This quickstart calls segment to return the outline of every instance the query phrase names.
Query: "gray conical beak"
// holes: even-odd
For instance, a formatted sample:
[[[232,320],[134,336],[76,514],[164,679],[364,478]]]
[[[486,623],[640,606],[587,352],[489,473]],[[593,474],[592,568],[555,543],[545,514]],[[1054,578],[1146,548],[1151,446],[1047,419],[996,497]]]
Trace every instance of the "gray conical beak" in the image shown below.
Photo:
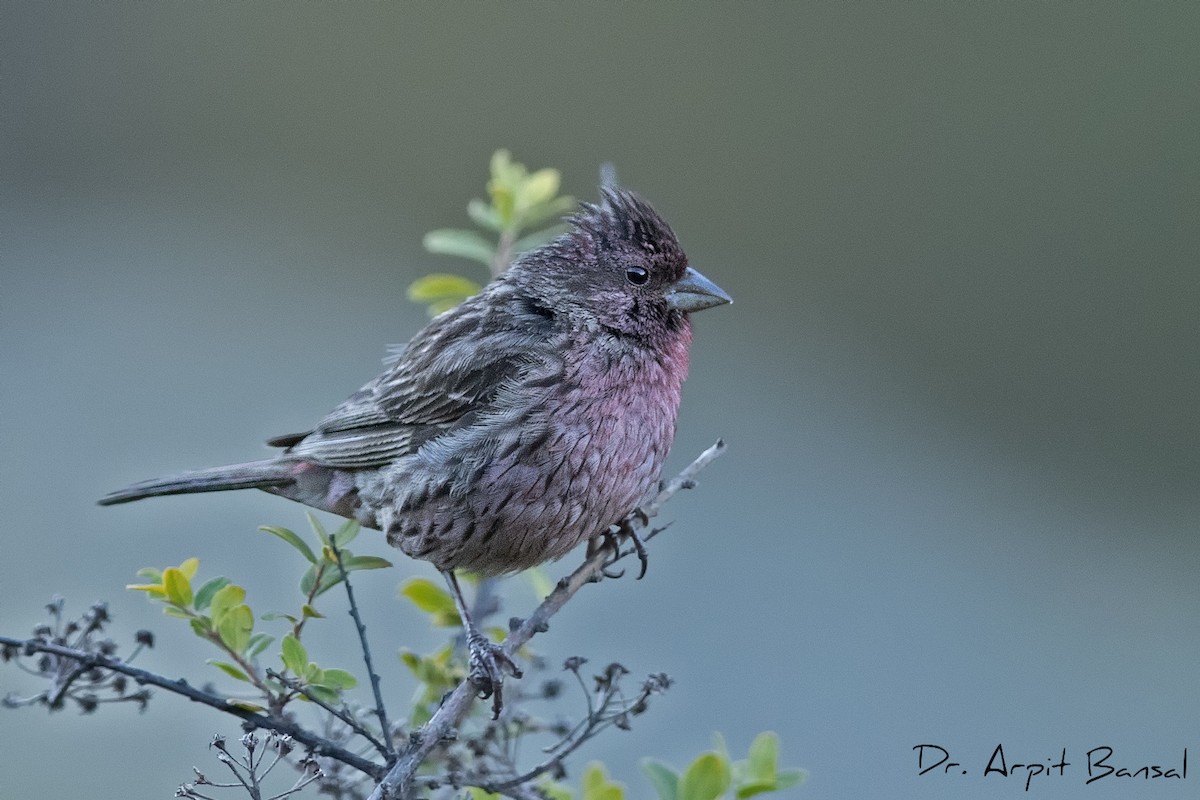
[[[667,301],[672,307],[685,312],[693,312],[732,302],[732,298],[718,286],[693,268],[688,267],[683,276],[669,288],[666,294]]]

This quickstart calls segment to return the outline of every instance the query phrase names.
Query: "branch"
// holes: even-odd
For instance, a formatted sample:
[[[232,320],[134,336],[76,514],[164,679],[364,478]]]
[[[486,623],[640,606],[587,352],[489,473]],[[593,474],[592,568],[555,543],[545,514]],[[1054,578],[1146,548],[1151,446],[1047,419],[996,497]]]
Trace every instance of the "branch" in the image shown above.
[[[454,689],[427,723],[411,735],[410,743],[370,795],[369,800],[407,800],[412,797],[416,772],[436,747],[454,738],[456,728],[465,717],[476,697],[476,688],[468,676]],[[583,586],[600,576],[606,563],[610,563],[611,552],[606,548],[598,548],[581,566],[560,581],[552,592],[519,627],[509,633],[503,644],[503,651],[511,657],[535,635],[548,629],[548,622]],[[725,450],[725,444],[721,439],[701,454],[678,475],[663,486],[655,497],[626,517],[625,521],[630,525],[644,526],[649,519],[657,514],[668,500],[681,490],[694,488],[696,474]]]
[[[619,679],[628,672],[618,664],[611,664],[606,668],[604,677],[596,676],[599,683],[599,708],[594,707],[591,695],[579,671],[585,659],[569,659],[563,667],[573,673],[583,691],[589,707],[588,716],[556,744],[543,749],[553,756],[521,774],[504,780],[478,780],[464,781],[464,785],[473,785],[492,793],[507,793],[518,789],[528,782],[559,767],[566,758],[595,736],[614,725],[625,730],[629,730],[629,717],[643,712],[651,695],[660,694],[668,689],[672,682],[669,677],[662,673],[649,676],[636,697],[627,701],[620,690]]]
[[[378,780],[385,768],[348,751],[288,720],[264,715],[230,703],[227,699],[193,687],[182,679],[173,680],[97,653],[92,653],[34,639],[20,640],[0,635],[0,644],[19,648],[26,654],[41,652],[77,662],[82,666],[109,670],[129,676],[139,684],[156,686],[200,703],[233,715],[257,727],[289,735],[319,755],[338,760]]]
[[[331,547],[345,587],[349,603],[349,612],[355,624],[361,647],[364,661],[371,684],[375,702],[375,712],[381,726],[383,745],[380,753],[390,760],[396,753],[391,731],[382,696],[380,677],[374,668],[365,627],[358,609],[349,576],[343,564],[341,552],[335,541],[331,538]],[[371,737],[366,737],[378,746]]]
[[[347,726],[353,733],[362,737],[375,748],[384,759],[388,759],[392,755],[384,744],[348,712],[343,703],[343,709],[336,708],[313,693],[299,681],[287,677],[269,668],[266,671],[267,677],[275,680],[287,688],[303,696],[320,707]]]

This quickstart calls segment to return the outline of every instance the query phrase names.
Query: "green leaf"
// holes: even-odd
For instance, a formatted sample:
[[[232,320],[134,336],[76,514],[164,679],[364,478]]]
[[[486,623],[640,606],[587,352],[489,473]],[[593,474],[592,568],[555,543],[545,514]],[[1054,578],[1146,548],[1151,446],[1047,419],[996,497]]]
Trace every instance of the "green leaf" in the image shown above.
[[[150,567],[138,569],[136,574],[140,577],[144,578],[155,583],[161,584],[162,578],[162,571],[156,568]]]
[[[467,787],[467,795],[468,800],[503,800],[502,795],[488,792],[478,787]]]
[[[192,614],[191,613],[175,606],[170,605],[163,607],[163,613],[168,616],[183,619],[192,619]]]
[[[346,690],[355,688],[358,682],[354,675],[345,670],[333,668],[324,670],[322,684],[340,690]]]
[[[218,661],[213,659],[209,659],[205,662],[214,666],[226,673],[228,675],[240,681],[247,682],[251,681],[244,671],[233,665],[226,662]]]
[[[559,171],[552,168],[543,168],[529,175],[521,183],[518,199],[518,209],[522,211],[526,209],[546,203],[553,199],[559,191],[561,179]]]
[[[263,621],[273,621],[277,619],[284,619],[295,625],[301,620],[294,615],[283,612],[277,612],[273,611],[264,613],[258,617]]]
[[[609,781],[604,773],[603,765],[598,762],[592,762],[586,767],[582,776],[582,787],[581,800],[623,800],[624,793],[622,784]]]
[[[432,273],[419,278],[410,285],[407,293],[410,300],[428,305],[449,303],[455,305],[478,293],[482,288],[477,282],[458,275],[443,273]]]
[[[216,593],[230,583],[229,579],[224,577],[215,577],[204,584],[195,594],[193,601],[193,607],[199,611],[203,611],[209,607]]]
[[[531,586],[536,598],[539,602],[545,599],[553,591],[554,585],[549,579],[544,569],[540,567],[534,567],[527,571]]]
[[[412,578],[401,585],[400,593],[408,599],[421,610],[432,615],[434,624],[443,627],[448,627],[461,625],[454,600],[449,593],[426,578]]]
[[[497,212],[505,228],[513,227],[515,221],[515,196],[512,188],[496,181],[490,181],[487,186],[493,207]]]
[[[245,589],[231,583],[219,589],[213,596],[210,605],[210,614],[214,624],[219,624],[220,620],[233,608],[240,606],[243,602],[245,597]]]
[[[313,594],[314,598],[321,595],[339,584],[342,580],[342,573],[333,565],[322,573]]]
[[[189,558],[182,563],[179,567],[179,570],[190,580],[194,578],[200,563],[198,558]]]
[[[320,561],[310,566],[301,579],[299,586],[301,593],[307,597],[311,595],[316,584],[318,577],[324,574],[329,569],[329,565]]]
[[[303,618],[307,619],[310,618],[326,618],[319,611],[309,604],[304,604],[301,609]]]
[[[225,701],[229,706],[253,712],[262,712],[267,710],[264,706],[248,701],[230,698]]]
[[[504,148],[498,148],[492,155],[489,162],[489,171],[491,176],[495,179],[506,177],[512,169],[511,155],[510,151]]]
[[[236,653],[243,653],[248,645],[254,623],[253,613],[247,605],[242,604],[229,609],[216,623],[216,627],[221,640],[230,650]]]
[[[261,632],[253,635],[250,640],[247,647],[246,654],[248,658],[254,658],[261,654],[274,640],[274,637]]]
[[[311,696],[331,706],[337,705],[341,699],[338,692],[334,689],[318,683],[308,683],[305,688]]]
[[[201,638],[207,639],[212,629],[210,619],[206,617],[194,617],[190,619],[190,625],[194,633]]]
[[[660,800],[676,800],[679,779],[677,774],[662,762],[649,758],[643,758],[640,762],[640,766],[654,787]]]
[[[340,549],[344,549],[351,542],[355,539],[361,530],[361,525],[356,520],[348,519],[331,535],[332,542]]]
[[[699,756],[689,765],[680,779],[678,786],[678,800],[715,800],[728,789],[731,781],[731,772],[728,759],[715,752],[709,752]]]
[[[125,588],[129,590],[142,591],[147,593],[148,598],[157,599],[165,599],[167,593],[160,582],[155,584],[128,584]]]
[[[310,525],[323,545],[329,546],[329,536],[319,519],[312,512],[307,512],[306,515]]]
[[[480,235],[472,230],[443,228],[428,232],[423,238],[423,246],[428,252],[475,260],[489,267],[495,256],[496,246]],[[419,298],[421,292],[430,290],[427,284],[421,284],[420,280],[409,287],[409,299],[418,302],[430,302]]]
[[[563,196],[554,199],[547,203],[527,209],[522,216],[522,230],[527,230],[553,220],[557,221],[566,215],[576,210],[576,200],[570,196]]]
[[[555,782],[543,776],[543,778],[537,785],[537,789],[550,800],[574,800],[573,792],[564,785]]]
[[[317,559],[310,547],[294,532],[285,528],[273,526],[260,526],[259,530],[269,533],[281,539],[289,544],[294,548],[307,560],[311,563],[315,563]]]
[[[776,778],[776,791],[782,791],[799,784],[805,780],[807,775],[805,771],[801,769],[792,769],[778,772]]]
[[[431,656],[425,657],[420,656],[410,651],[401,651],[401,659],[419,681],[437,689],[448,688],[458,681],[459,675],[450,663],[452,648],[446,647]]]
[[[167,601],[178,606],[187,606],[192,602],[193,593],[190,584],[190,579],[182,569],[174,567],[168,567],[163,574],[163,587]]]
[[[754,781],[738,784],[735,796],[739,800],[765,793],[777,791],[777,782],[773,779],[769,781]]]
[[[343,559],[343,565],[346,572],[389,568],[393,566],[391,562],[381,557],[380,556],[353,556],[347,559]]]
[[[767,731],[759,734],[753,741],[749,749],[748,762],[749,776],[756,781],[769,781],[774,782],[778,767],[778,759],[779,739],[777,734],[772,731]]]
[[[308,656],[304,646],[293,633],[287,633],[281,641],[281,655],[284,666],[295,676],[302,677],[308,665]]]
[[[503,228],[503,223],[495,209],[482,200],[477,198],[469,202],[467,208],[468,215],[477,225],[499,233]]]

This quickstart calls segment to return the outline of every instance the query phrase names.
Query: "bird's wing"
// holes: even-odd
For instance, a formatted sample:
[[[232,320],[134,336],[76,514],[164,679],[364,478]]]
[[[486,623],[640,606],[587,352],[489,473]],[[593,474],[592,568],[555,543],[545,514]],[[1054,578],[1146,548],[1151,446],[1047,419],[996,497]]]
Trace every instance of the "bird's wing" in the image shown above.
[[[546,341],[546,317],[485,303],[473,297],[450,313],[436,319],[403,350],[393,357],[387,370],[336,407],[309,432],[278,437],[268,443],[289,448],[287,453],[326,466],[356,469],[377,467],[414,452],[426,441],[440,434],[469,413],[485,410],[502,386],[517,377],[528,362],[529,347]]]

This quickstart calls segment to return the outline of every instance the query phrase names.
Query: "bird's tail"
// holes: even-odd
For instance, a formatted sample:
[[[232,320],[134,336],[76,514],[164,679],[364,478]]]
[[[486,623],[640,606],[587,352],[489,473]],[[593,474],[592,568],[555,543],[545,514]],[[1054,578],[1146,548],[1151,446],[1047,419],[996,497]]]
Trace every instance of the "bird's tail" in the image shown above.
[[[276,460],[262,460],[189,472],[141,482],[111,493],[98,501],[100,505],[113,505],[155,496],[243,489],[279,487],[293,482],[292,465]]]

